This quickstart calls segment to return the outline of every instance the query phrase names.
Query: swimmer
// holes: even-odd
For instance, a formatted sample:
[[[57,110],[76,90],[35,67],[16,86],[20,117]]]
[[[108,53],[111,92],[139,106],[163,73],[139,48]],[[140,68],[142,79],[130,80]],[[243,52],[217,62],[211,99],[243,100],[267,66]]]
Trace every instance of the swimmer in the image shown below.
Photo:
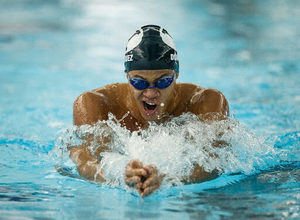
[[[169,120],[173,117],[177,117],[184,113],[190,112],[198,116],[200,120],[206,122],[225,119],[229,114],[229,109],[227,100],[221,92],[215,89],[208,89],[189,83],[176,83],[179,73],[179,63],[177,53],[173,39],[166,30],[156,25],[148,25],[142,27],[134,33],[128,41],[125,54],[125,73],[128,83],[115,83],[83,93],[74,101],[73,116],[75,126],[88,125],[92,125],[101,120],[107,120],[110,112],[120,121],[121,125],[125,127],[132,132],[141,129],[146,129],[150,122],[163,123]],[[128,163],[125,169],[125,182],[130,187],[134,187],[142,197],[148,196],[160,186],[164,176],[153,164],[143,164],[137,157]],[[100,159],[99,154],[104,151],[108,150],[108,146],[110,141],[109,137],[99,141],[99,147],[93,155],[88,148],[90,142],[93,141],[93,137],[87,137],[87,141],[84,145],[69,148],[70,153],[70,157],[77,166],[79,174],[85,178],[99,182],[105,182],[105,177],[102,170],[98,170]],[[186,183],[193,183],[205,181],[216,177],[214,174],[205,172],[202,167],[196,165],[190,177],[182,177],[182,181]]]

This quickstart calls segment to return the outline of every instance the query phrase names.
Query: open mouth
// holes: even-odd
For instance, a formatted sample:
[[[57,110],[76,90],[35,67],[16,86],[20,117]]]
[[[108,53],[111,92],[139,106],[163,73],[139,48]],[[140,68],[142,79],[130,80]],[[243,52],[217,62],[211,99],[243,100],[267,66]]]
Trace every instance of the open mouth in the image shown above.
[[[142,103],[143,103],[144,110],[146,114],[150,115],[155,113],[158,106],[157,104],[153,103],[151,103],[143,101]]]

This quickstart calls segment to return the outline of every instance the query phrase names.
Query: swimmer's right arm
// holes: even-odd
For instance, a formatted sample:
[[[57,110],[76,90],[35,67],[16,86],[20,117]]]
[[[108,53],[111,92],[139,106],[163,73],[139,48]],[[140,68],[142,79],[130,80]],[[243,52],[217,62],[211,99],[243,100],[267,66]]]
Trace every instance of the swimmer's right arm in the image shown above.
[[[72,161],[76,164],[78,172],[81,176],[87,178],[87,179],[99,182],[104,182],[105,180],[102,170],[99,170],[99,154],[103,151],[107,150],[107,147],[103,146],[98,147],[95,153],[93,155],[87,147],[90,145],[92,139],[88,140],[84,144],[77,146],[68,147],[68,149],[70,153],[70,157]],[[101,145],[101,143],[98,144]]]
[[[85,137],[85,143],[81,145],[77,146],[67,147],[70,153],[70,157],[72,161],[76,164],[79,174],[87,179],[99,182],[104,182],[105,180],[102,170],[99,170],[99,164],[100,160],[99,157],[100,153],[108,149],[107,145],[111,139],[107,138],[100,140],[96,140],[99,146],[93,155],[88,148],[88,147],[94,139],[93,135],[88,136],[90,137]],[[101,116],[105,114],[106,109],[103,104],[104,104],[100,97],[92,93],[88,92],[81,95],[75,100],[73,108],[73,121],[74,125],[79,126],[87,124],[91,125],[95,124],[98,120],[107,120],[107,118]]]

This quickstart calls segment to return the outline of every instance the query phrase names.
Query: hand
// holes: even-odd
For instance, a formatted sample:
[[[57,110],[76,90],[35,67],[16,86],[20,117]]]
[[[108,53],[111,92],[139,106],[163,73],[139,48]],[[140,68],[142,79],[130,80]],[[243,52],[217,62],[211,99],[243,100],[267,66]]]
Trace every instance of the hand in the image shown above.
[[[125,172],[126,178],[125,176],[125,181],[128,186],[138,189],[143,186],[143,181],[147,175],[147,171],[143,168],[143,164],[138,160],[137,159],[133,159],[127,164]]]
[[[128,165],[126,166],[126,170],[125,172],[126,176],[125,181],[128,186],[136,188],[142,197],[148,196],[149,195],[160,186],[163,175],[159,175],[156,167],[152,165],[149,165],[144,167],[142,163],[139,160],[135,159],[130,161]]]
[[[138,191],[142,197],[148,196],[149,195],[160,186],[163,176],[158,174],[158,169],[153,165],[149,165],[143,168],[147,171],[147,175],[144,177],[146,177],[142,183],[141,187],[138,188]]]

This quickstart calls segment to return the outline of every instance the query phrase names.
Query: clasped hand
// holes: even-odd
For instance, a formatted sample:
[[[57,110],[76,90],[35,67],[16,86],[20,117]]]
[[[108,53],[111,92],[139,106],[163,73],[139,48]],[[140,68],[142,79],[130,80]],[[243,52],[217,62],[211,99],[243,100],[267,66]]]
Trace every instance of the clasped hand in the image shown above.
[[[153,165],[143,166],[142,162],[136,159],[133,159],[127,164],[125,172],[125,181],[128,186],[136,188],[139,194],[143,197],[147,196],[150,194],[160,186],[163,176],[164,175],[159,175],[157,168]]]

